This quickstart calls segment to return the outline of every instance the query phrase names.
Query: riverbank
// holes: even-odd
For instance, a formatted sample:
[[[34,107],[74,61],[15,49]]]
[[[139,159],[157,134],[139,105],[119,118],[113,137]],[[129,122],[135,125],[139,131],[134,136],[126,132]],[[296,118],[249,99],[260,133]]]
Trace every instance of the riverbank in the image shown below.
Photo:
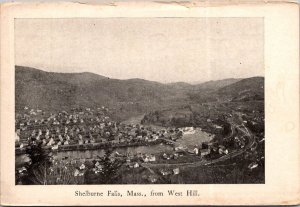
[[[159,139],[154,141],[148,142],[144,141],[129,143],[110,144],[108,143],[102,144],[104,143],[94,143],[84,144],[78,145],[80,144],[72,145],[61,145],[56,149],[52,149],[52,147],[51,146],[47,146],[43,148],[47,151],[55,151],[59,152],[72,151],[82,151],[93,150],[102,149],[113,148],[111,149],[120,148],[132,147],[143,146],[147,146],[156,145],[164,142],[164,140]],[[20,148],[16,148],[15,151],[15,155],[21,155],[26,154],[26,150],[27,148],[26,147],[21,149]]]

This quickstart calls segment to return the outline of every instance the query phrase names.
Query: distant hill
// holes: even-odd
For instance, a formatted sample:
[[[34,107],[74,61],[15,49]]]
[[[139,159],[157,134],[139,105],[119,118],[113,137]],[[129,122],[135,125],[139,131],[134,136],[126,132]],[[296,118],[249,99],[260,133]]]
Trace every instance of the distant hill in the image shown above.
[[[213,130],[207,120],[213,120],[215,123],[224,124],[224,113],[231,113],[231,109],[247,111],[256,110],[262,112],[264,111],[264,77],[253,77],[240,80],[233,80],[234,83],[221,87],[218,82],[208,83],[209,89],[205,90],[203,89],[199,89],[195,91],[188,92],[189,98],[193,102],[182,107],[163,109],[165,110],[157,110],[150,113],[146,114],[142,120],[142,123],[147,124],[152,124],[166,126],[176,126],[180,127],[185,126],[200,126],[206,130],[210,131]],[[226,81],[222,82],[226,84]]]
[[[101,80],[105,79],[109,79],[109,78],[99,75],[87,72],[79,73],[58,73],[48,72],[41,70],[33,68],[20,66],[16,66],[16,80],[30,81],[34,80],[39,81],[43,81],[49,83],[53,83],[53,81],[62,82],[67,82],[75,84],[78,84],[86,82],[92,82]]]
[[[47,72],[33,68],[18,66],[15,67],[15,91],[16,112],[21,111],[25,106],[53,111],[69,109],[77,106],[88,107],[98,107],[102,105],[109,106],[113,112],[113,116],[122,120],[137,115],[145,114],[154,110],[157,110],[181,107],[195,103],[199,103],[228,98],[235,100],[242,98],[261,99],[263,95],[263,78],[258,77],[240,80],[236,79],[228,79],[216,81],[211,81],[197,85],[193,85],[182,82],[167,84],[140,79],[132,79],[124,80],[114,79],[91,73],[61,73]]]
[[[226,86],[230,85],[237,82],[241,80],[242,79],[238,79],[230,78],[231,79],[216,80],[208,81],[203,83],[197,84],[195,84],[195,86],[197,89],[208,90],[214,90],[219,89]]]
[[[196,82],[192,83],[180,82],[169,83],[168,85],[172,86],[178,89],[189,91],[193,91],[197,92],[201,91],[214,91],[221,88],[226,86],[237,82],[243,79],[239,79],[229,78],[231,79],[213,80],[205,82]]]
[[[26,106],[50,110],[57,110],[80,106],[87,107],[97,107],[100,105],[106,105],[116,109],[116,113],[123,114],[128,113],[132,115],[138,113],[143,113],[163,105],[167,105],[181,102],[175,100],[184,100],[187,96],[182,92],[178,91],[170,86],[156,82],[139,79],[120,80],[116,79],[112,79],[91,73],[59,73],[47,72],[29,67],[15,66],[16,94],[16,110],[20,111]]]
[[[188,92],[189,98],[195,102],[200,103],[217,101],[246,100],[264,100],[264,77],[251,77],[253,78],[239,79],[227,79],[216,81],[211,81],[196,85],[193,89]]]
[[[237,82],[224,87],[219,89],[217,93],[219,96],[224,98],[231,99],[234,101],[239,101],[260,100],[264,100],[264,78],[262,77],[251,77],[253,78],[249,78],[243,79]]]

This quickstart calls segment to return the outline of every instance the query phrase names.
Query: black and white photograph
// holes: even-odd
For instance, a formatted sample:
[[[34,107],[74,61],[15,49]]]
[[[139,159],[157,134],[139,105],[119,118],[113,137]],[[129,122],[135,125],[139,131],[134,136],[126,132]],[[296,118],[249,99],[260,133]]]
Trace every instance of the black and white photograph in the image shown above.
[[[110,17],[108,18],[18,18],[14,19],[15,101],[15,185],[99,185],[116,184],[120,185],[133,184],[265,184],[265,95],[264,18],[255,17]]]

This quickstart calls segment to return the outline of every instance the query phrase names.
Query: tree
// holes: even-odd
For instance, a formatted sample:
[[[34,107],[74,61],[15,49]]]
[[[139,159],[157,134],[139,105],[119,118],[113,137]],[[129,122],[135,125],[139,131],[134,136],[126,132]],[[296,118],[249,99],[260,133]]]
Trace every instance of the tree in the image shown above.
[[[40,184],[45,185],[47,180],[46,175],[47,177],[47,168],[48,170],[51,164],[52,156],[49,152],[48,154],[44,148],[43,149],[41,143],[37,144],[30,145],[26,150],[26,153],[30,160],[25,166],[26,170],[26,172],[23,176],[19,177],[17,177],[22,184]]]
[[[38,163],[46,162],[50,162],[51,158],[52,160],[52,155],[49,153],[43,148],[42,147],[42,143],[40,143],[38,144],[30,145],[29,148],[26,149],[26,153],[30,159],[31,161],[31,165],[40,164]]]
[[[94,173],[93,169],[89,169],[85,174],[85,182],[88,184],[111,184],[116,183],[117,180],[119,176],[119,170],[121,166],[122,166],[124,161],[119,160],[112,157],[112,150],[113,149],[109,148],[105,150],[105,154],[103,157],[99,157],[99,158],[98,162],[101,167],[101,171],[98,173]]]
[[[53,160],[52,153],[46,150],[39,144],[37,145],[31,145],[26,151],[27,156],[30,158],[31,162],[25,166],[26,169],[26,173],[22,173],[22,176],[19,176],[17,171],[16,179],[17,183],[25,184],[30,185],[46,185],[69,184],[81,184],[85,181],[83,177],[74,177],[75,166],[71,164],[68,164],[62,161]]]

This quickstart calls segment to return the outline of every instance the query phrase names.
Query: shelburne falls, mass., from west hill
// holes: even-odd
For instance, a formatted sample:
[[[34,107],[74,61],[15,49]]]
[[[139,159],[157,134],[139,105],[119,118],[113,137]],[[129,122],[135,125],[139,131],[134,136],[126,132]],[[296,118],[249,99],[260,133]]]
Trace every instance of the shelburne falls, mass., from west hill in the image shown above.
[[[264,90],[264,77],[235,78],[196,83],[177,82],[173,83],[162,83],[140,79],[114,79],[88,72],[80,73],[56,73],[23,66],[15,66],[15,80],[16,184],[22,185],[39,184],[165,184],[260,183],[265,183],[264,143],[265,137]]]

